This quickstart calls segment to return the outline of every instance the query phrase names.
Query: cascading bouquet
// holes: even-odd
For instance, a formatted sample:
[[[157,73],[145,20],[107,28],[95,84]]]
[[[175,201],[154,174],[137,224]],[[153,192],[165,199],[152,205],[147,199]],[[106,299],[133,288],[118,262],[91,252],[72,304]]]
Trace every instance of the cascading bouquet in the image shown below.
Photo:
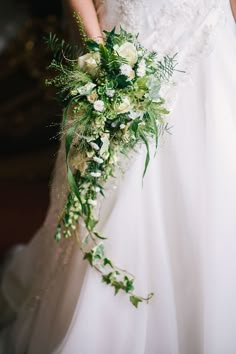
[[[122,290],[129,294],[130,301],[136,308],[143,300],[148,301],[152,297],[152,293],[145,297],[139,296],[134,293],[134,276],[128,272],[117,267],[111,259],[105,254],[104,245],[105,238],[95,229],[99,220],[95,212],[99,197],[104,196],[104,186],[109,179],[115,176],[118,158],[122,155],[128,156],[142,142],[146,147],[146,158],[143,175],[144,176],[150,159],[149,144],[154,140],[157,148],[159,136],[169,129],[164,117],[168,114],[164,99],[160,97],[160,89],[172,76],[176,64],[175,57],[166,56],[159,60],[157,53],[149,51],[139,43],[138,36],[127,32],[121,27],[118,34],[114,29],[110,32],[104,31],[105,40],[103,44],[87,38],[83,32],[84,47],[87,53],[78,57],[78,50],[61,41],[51,33],[46,43],[55,55],[49,67],[58,73],[51,79],[47,80],[47,84],[55,86],[58,91],[58,97],[64,108],[62,127],[62,132],[65,136],[66,163],[68,176],[69,191],[66,203],[58,224],[55,238],[58,242],[63,238],[77,237],[84,259],[88,260],[91,266],[101,273],[103,281],[115,289],[115,294]],[[85,224],[86,234],[81,236],[78,228],[81,221]]]

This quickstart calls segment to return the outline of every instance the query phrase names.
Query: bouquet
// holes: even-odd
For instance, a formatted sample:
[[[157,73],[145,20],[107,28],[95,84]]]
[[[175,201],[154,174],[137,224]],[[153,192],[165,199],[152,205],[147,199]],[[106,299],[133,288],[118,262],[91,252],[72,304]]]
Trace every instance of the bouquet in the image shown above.
[[[114,178],[118,159],[123,155],[128,156],[140,143],[146,145],[146,159],[143,173],[143,177],[147,169],[150,157],[149,143],[155,142],[157,148],[159,136],[168,130],[168,125],[165,121],[165,117],[168,113],[164,100],[160,95],[161,86],[168,81],[172,75],[176,65],[175,56],[159,58],[157,53],[149,51],[138,42],[138,35],[126,32],[122,27],[117,34],[115,28],[111,31],[104,31],[105,39],[104,45],[86,37],[83,32],[85,54],[78,56],[77,48],[71,46],[60,40],[51,33],[47,41],[54,55],[50,67],[57,74],[51,79],[47,80],[47,85],[54,85],[58,91],[58,98],[64,108],[62,127],[62,132],[65,136],[66,163],[68,177],[69,191],[66,203],[59,220],[55,238],[58,243],[63,238],[77,237],[84,258],[101,274],[103,282],[113,287],[116,295],[121,290],[127,292],[132,303],[136,308],[141,301],[147,301],[152,297],[152,293],[145,297],[134,294],[134,276],[128,272],[117,267],[111,259],[107,257],[104,246],[105,237],[96,230],[96,226],[99,220],[95,212],[99,197],[104,197],[104,186],[109,179]],[[81,238],[78,227],[82,219],[87,233]]]

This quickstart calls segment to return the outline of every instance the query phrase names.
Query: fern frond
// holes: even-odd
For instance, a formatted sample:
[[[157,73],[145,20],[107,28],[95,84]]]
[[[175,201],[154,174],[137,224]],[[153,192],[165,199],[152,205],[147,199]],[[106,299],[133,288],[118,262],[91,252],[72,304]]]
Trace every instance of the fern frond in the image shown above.
[[[79,50],[77,45],[73,45],[66,43],[63,39],[61,40],[58,38],[56,34],[49,33],[48,37],[44,37],[45,42],[47,46],[52,53],[55,60],[59,62],[63,60],[68,60],[68,61],[77,59]]]
[[[177,64],[176,60],[175,59],[176,55],[175,55],[172,57],[171,57],[167,55],[167,56],[164,57],[163,62],[159,61],[158,64],[158,72],[160,79],[164,81],[168,81],[173,74],[174,71]]]

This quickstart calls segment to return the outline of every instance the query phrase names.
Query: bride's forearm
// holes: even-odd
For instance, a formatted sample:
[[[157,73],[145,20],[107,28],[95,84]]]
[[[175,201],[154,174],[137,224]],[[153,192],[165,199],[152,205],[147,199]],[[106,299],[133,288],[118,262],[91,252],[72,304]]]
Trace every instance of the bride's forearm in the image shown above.
[[[235,20],[236,22],[236,0],[230,0],[232,12]]]
[[[101,41],[102,39],[102,32],[99,23],[95,8],[92,0],[66,0],[67,4],[68,3],[72,13],[75,12],[79,13],[83,21],[84,27],[87,34],[89,38],[96,39],[94,40]]]

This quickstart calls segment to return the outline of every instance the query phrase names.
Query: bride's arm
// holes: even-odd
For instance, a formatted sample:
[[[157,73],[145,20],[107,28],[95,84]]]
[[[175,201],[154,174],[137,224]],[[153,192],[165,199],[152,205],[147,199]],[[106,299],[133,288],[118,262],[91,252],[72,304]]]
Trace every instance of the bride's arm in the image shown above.
[[[102,41],[102,32],[99,23],[94,4],[92,0],[66,0],[69,6],[72,13],[75,12],[79,13],[83,21],[84,26],[87,34],[89,38],[95,39],[97,41]]]
[[[231,6],[232,12],[235,20],[236,22],[236,0],[230,0],[231,4]]]

